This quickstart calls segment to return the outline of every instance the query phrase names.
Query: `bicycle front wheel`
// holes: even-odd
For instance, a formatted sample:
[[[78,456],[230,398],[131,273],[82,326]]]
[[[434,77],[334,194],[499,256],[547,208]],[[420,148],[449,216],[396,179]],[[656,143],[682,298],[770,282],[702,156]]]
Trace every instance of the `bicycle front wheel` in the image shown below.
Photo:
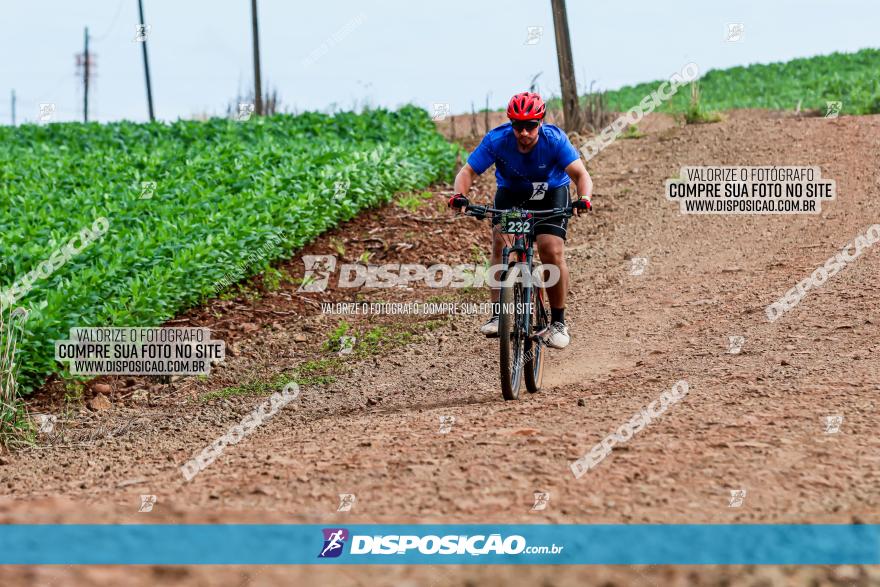
[[[537,339],[533,340],[526,339],[524,343],[525,355],[525,382],[527,390],[531,393],[535,393],[539,391],[542,385],[544,363],[543,342]],[[531,335],[540,332],[549,324],[549,317],[545,303],[545,290],[537,285],[532,288],[532,326]]]
[[[510,283],[503,286],[501,290],[499,324],[500,354],[500,373],[502,393],[505,400],[518,400],[521,382],[523,374],[525,337],[520,316],[523,309],[523,289],[521,283]]]

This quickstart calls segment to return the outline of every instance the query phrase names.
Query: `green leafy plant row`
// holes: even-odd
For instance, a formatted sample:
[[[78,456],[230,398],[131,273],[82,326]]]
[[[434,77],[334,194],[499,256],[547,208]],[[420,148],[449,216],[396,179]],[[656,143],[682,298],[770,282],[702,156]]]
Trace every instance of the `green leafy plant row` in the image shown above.
[[[825,110],[829,101],[842,101],[841,114],[880,114],[880,49],[865,49],[854,53],[837,53],[766,64],[758,64],[706,71],[701,70],[700,87],[702,108],[709,111],[752,108],[775,110],[794,110],[800,103],[802,110]],[[657,80],[605,92],[606,106],[609,110],[622,112],[634,107],[665,80]],[[687,113],[691,107],[689,87],[683,85],[671,100],[662,104],[657,110],[663,112]],[[558,105],[558,99],[551,103]]]
[[[34,280],[32,289],[16,304],[30,309],[19,348],[22,390],[31,390],[62,365],[54,360],[54,340],[65,339],[71,326],[153,326],[216,294],[214,285],[251,252],[270,242],[270,253],[248,269],[251,274],[261,272],[274,259],[289,255],[324,231],[368,208],[390,200],[394,194],[452,178],[457,148],[443,140],[424,110],[409,106],[396,111],[376,110],[363,113],[278,115],[242,122],[216,118],[205,122],[84,124],[72,123],[0,128],[0,289],[6,290],[100,217],[108,219],[109,230],[47,278]]]

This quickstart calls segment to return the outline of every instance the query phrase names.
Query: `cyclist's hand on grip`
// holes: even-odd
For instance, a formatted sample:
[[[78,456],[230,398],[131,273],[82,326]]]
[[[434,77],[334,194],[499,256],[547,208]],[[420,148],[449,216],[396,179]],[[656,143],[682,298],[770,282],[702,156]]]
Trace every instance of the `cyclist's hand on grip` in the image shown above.
[[[456,209],[462,213],[464,213],[465,209],[469,204],[468,198],[462,194],[458,193],[453,195],[448,202],[448,208]]]
[[[573,201],[571,205],[574,215],[579,216],[581,211],[588,212],[592,211],[592,207],[591,200],[587,198],[581,198],[581,199]]]

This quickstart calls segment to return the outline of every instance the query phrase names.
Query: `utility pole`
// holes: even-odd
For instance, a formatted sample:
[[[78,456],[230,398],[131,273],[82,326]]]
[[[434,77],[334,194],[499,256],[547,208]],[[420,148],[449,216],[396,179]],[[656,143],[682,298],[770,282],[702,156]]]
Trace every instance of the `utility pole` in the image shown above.
[[[16,96],[14,88],[11,92],[11,108],[12,126],[16,126]]]
[[[490,129],[489,127],[490,123],[489,104],[489,97],[491,93],[490,91],[486,96],[486,103],[484,119],[486,129],[486,133],[488,133]]]
[[[95,55],[89,51],[89,31],[87,26],[84,31],[84,51],[75,55],[77,72],[77,75],[82,75],[83,81],[83,122],[88,122],[89,106],[89,92],[91,80],[95,77]]]
[[[251,0],[252,18],[253,54],[254,63],[255,105],[255,110],[257,115],[263,115],[263,107],[261,83],[259,40],[258,27],[257,0]]]
[[[551,0],[561,86],[565,128],[568,132],[581,130],[581,119],[570,39],[565,0]]]
[[[472,100],[472,123],[471,127],[473,136],[480,136],[477,128],[477,121],[474,104]]]
[[[88,27],[85,27],[84,38],[84,58],[83,63],[84,95],[83,118],[83,122],[88,122],[88,98],[89,88],[90,66],[90,59],[88,43],[89,43],[89,38]]]
[[[144,28],[144,37],[142,41],[142,51],[146,84],[147,98],[149,118],[151,122],[155,121],[151,85],[151,79],[148,59],[146,31],[146,25],[144,17],[143,4],[142,0],[138,0],[140,23]]]

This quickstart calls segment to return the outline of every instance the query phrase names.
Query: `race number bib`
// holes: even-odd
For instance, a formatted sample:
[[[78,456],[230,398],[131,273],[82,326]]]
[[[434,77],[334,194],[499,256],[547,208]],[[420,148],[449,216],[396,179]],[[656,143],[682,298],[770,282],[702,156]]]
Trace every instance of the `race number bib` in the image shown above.
[[[533,188],[532,197],[531,195],[530,200],[542,200],[546,193],[549,185],[548,182],[532,182]]]

